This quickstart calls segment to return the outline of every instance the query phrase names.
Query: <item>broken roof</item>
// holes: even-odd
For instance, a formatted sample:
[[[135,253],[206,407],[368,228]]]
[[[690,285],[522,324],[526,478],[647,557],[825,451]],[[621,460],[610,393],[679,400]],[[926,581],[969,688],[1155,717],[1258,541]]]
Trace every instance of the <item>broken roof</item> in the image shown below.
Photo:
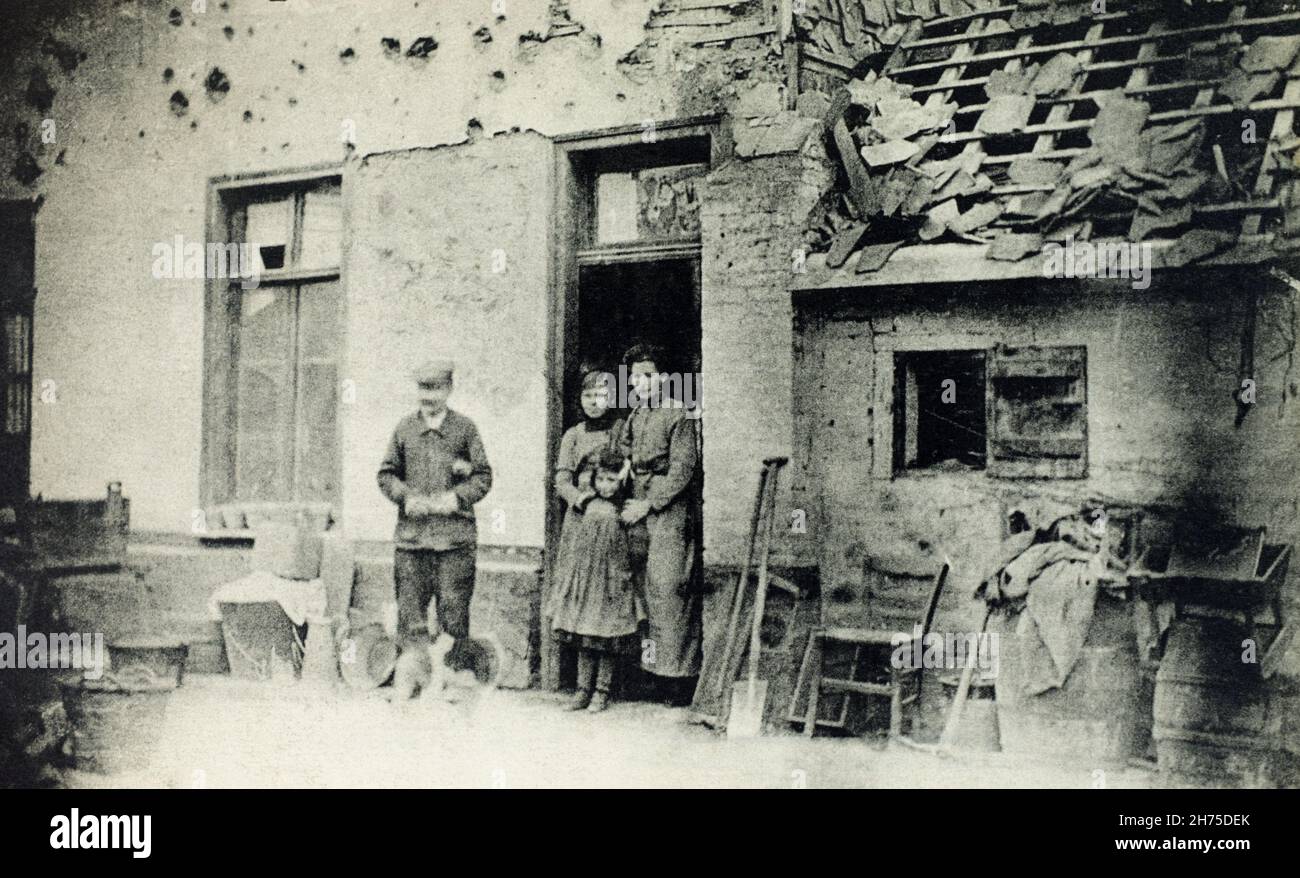
[[[1031,265],[1006,267],[1011,275],[1035,273],[1030,259],[1049,240],[1154,240],[1170,265],[1203,260],[1253,261],[1300,247],[1300,142],[1293,112],[1300,106],[1300,15],[1296,3],[1120,2],[1112,0],[1097,14],[1091,0],[1023,0],[998,4],[973,0],[843,0],[837,33],[850,56],[861,56],[856,75],[834,94],[826,121],[843,174],[809,219],[806,242],[816,254],[809,267],[830,269],[849,283],[870,282],[900,244],[977,244],[979,258]],[[824,0],[800,24],[802,37],[826,48],[829,18]],[[827,286],[825,272],[798,285]]]

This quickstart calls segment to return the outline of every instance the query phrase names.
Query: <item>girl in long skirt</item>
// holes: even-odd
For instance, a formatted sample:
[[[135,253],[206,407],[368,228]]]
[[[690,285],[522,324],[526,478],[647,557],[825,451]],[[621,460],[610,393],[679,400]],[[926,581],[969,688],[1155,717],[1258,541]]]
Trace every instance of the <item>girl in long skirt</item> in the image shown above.
[[[564,522],[556,555],[555,577],[544,615],[551,618],[558,611],[565,578],[572,578],[578,559],[589,552],[589,536],[582,536],[591,529],[583,520],[589,501],[595,497],[595,471],[602,454],[613,446],[623,423],[611,409],[612,376],[604,369],[589,365],[582,370],[581,394],[582,422],[565,431],[555,463],[555,492],[564,502]],[[582,636],[563,628],[553,634],[560,643],[578,646],[578,685],[572,708],[579,711],[590,704],[598,661],[582,648]],[[634,636],[631,644],[615,643],[617,649],[634,648]],[[589,641],[588,647],[603,645],[598,641]]]
[[[620,522],[622,456],[610,449],[601,456],[594,474],[594,496],[587,501],[581,515],[572,521],[566,553],[559,555],[551,611],[552,625],[557,638],[578,647],[578,686],[569,709],[597,712],[607,708],[618,656],[636,650],[638,621],[627,528]]]

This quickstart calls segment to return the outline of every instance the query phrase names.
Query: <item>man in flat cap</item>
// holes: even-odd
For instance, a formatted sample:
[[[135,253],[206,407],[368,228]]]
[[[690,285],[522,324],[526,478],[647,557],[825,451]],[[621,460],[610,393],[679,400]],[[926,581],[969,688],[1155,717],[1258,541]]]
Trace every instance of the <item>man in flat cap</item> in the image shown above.
[[[437,359],[416,370],[418,410],[401,419],[394,431],[377,475],[380,491],[399,508],[395,536],[395,573],[399,634],[404,648],[428,644],[427,611],[432,598],[440,628],[456,639],[445,660],[454,670],[467,667],[470,604],[475,582],[477,530],[473,506],[487,494],[492,484],[492,473],[477,428],[469,418],[446,406],[453,387],[454,363]]]

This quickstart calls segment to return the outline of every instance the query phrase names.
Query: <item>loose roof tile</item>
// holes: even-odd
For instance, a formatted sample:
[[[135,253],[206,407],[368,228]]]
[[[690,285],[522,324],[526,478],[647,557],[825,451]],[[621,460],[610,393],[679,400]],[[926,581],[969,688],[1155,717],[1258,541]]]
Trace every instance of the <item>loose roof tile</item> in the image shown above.
[[[1184,235],[1169,264],[1193,263],[1225,236],[1281,233],[1289,217],[1300,236],[1300,199],[1285,188],[1300,177],[1300,144],[1294,112],[1300,105],[1300,10],[1281,2],[1196,3],[1172,16],[1169,4],[1114,2],[1105,14],[1085,14],[1092,4],[1062,0],[939,0],[929,3],[894,0],[848,0],[832,5],[813,0],[808,6],[857,10],[838,32],[850,48],[873,41],[878,49],[857,66],[827,113],[845,172],[847,202],[867,228],[859,241],[864,247],[950,238],[995,241],[989,258],[1011,258],[1034,235],[1056,236],[1067,230],[1095,239]],[[808,238],[815,250],[828,248],[833,238],[810,227]]]

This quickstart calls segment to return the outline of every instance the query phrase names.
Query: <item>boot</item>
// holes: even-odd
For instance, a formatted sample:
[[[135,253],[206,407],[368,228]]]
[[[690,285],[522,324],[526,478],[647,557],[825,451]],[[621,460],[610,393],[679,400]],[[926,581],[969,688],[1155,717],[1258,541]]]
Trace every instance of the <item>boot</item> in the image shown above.
[[[588,711],[595,713],[607,709],[609,702],[615,664],[614,656],[609,655],[601,655],[598,660],[598,670],[596,679],[595,694],[590,700]]]
[[[597,659],[592,651],[584,649],[579,649],[578,656],[576,689],[567,709],[576,711],[587,708],[592,700],[592,693],[595,686]]]

